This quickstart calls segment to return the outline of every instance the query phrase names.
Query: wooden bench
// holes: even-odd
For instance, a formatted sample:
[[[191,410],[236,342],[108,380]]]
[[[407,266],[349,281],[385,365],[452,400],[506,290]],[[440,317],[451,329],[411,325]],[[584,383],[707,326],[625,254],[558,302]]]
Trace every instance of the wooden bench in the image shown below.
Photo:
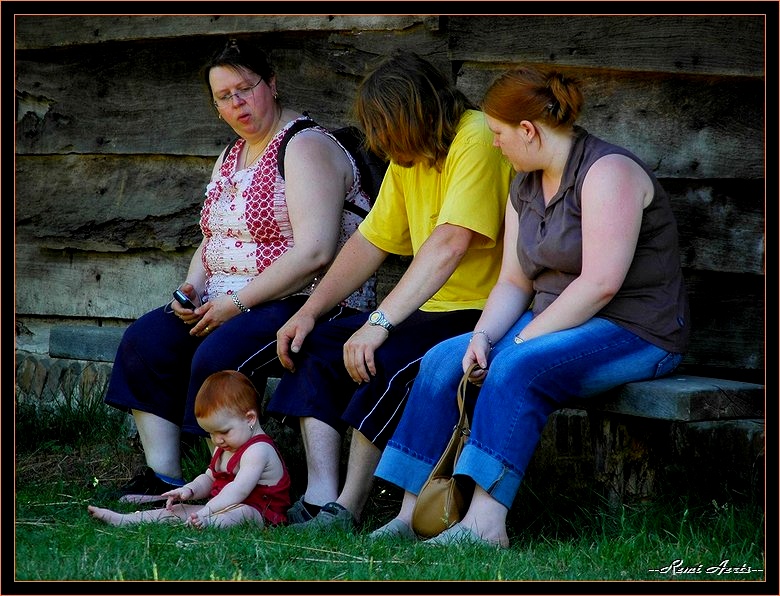
[[[762,418],[764,409],[764,386],[753,383],[674,373],[666,377],[649,381],[628,383],[598,398],[592,407],[603,412],[656,419],[687,422],[749,418]]]
[[[590,410],[617,415],[688,423],[719,420],[764,418],[764,385],[735,379],[744,373],[744,362],[755,358],[752,336],[754,312],[747,321],[735,320],[733,338],[726,347],[718,351],[711,334],[706,332],[694,334],[690,353],[675,373],[663,379],[626,384],[604,395],[589,406]],[[49,356],[53,358],[112,363],[125,326],[67,325],[52,325],[49,336]],[[392,257],[381,267],[378,279],[378,295],[385,296],[399,280],[411,260],[407,257]],[[689,282],[689,292],[697,302],[697,311],[705,310],[698,282]],[[700,363],[713,360],[722,365],[713,371],[732,373],[728,378],[722,378],[717,374],[711,374]],[[723,369],[722,362],[731,354],[739,354],[733,369]],[[753,294],[747,293],[744,299],[748,300]],[[754,382],[756,375],[749,375]]]
[[[629,383],[607,393],[603,397],[596,399],[591,407],[609,413],[657,419],[690,422],[696,421],[762,417],[764,409],[764,385],[753,383],[685,374],[673,374],[663,378],[647,381]],[[49,357],[91,361],[113,362],[124,328],[76,325],[53,327],[50,334]]]

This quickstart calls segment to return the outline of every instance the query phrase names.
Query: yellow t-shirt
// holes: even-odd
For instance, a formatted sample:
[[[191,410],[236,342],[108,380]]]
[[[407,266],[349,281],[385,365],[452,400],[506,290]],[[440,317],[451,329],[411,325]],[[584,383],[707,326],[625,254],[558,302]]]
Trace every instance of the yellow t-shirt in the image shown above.
[[[405,168],[391,161],[375,204],[359,228],[362,235],[380,249],[394,254],[415,256],[437,225],[448,223],[470,229],[478,234],[456,269],[445,284],[420,309],[425,311],[440,312],[484,307],[488,294],[495,283],[500,269],[503,246],[503,222],[510,184],[516,172],[493,144],[493,138],[482,112],[470,110],[463,115],[441,171],[420,164]]]

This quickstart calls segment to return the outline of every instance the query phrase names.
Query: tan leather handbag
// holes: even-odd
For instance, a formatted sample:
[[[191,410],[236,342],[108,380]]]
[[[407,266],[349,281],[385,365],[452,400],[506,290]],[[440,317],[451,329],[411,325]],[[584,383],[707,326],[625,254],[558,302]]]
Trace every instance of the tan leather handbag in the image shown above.
[[[453,478],[453,471],[457,460],[470,432],[470,426],[465,407],[465,396],[469,377],[476,365],[472,365],[461,380],[457,392],[457,397],[460,416],[447,446],[418,495],[412,516],[412,528],[416,534],[424,538],[436,536],[462,519],[468,509],[473,494],[474,482],[467,478]]]

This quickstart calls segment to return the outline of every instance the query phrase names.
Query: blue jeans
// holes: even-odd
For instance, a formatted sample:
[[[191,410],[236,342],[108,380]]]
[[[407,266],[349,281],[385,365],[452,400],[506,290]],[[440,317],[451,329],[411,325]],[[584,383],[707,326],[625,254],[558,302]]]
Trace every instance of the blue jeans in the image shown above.
[[[488,361],[488,373],[474,403],[470,437],[456,465],[455,473],[468,476],[500,503],[510,508],[549,415],[562,407],[582,405],[581,401],[628,382],[650,379],[668,374],[678,366],[683,355],[665,351],[604,318],[594,318],[577,327],[541,336],[516,345],[513,338],[534,318],[529,310],[494,346]],[[456,392],[463,374],[461,364],[471,333],[443,341],[426,353],[399,425],[383,453],[375,475],[417,495],[446,445],[458,418]]]

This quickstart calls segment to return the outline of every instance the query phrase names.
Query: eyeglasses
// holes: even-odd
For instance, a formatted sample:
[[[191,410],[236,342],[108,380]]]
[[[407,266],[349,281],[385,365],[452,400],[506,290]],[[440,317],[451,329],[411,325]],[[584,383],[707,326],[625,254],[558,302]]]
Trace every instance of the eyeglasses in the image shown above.
[[[240,99],[242,101],[246,101],[253,92],[256,87],[263,81],[262,77],[258,82],[253,85],[242,88],[231,94],[216,98],[213,104],[217,107],[225,107],[232,104],[234,98]]]

